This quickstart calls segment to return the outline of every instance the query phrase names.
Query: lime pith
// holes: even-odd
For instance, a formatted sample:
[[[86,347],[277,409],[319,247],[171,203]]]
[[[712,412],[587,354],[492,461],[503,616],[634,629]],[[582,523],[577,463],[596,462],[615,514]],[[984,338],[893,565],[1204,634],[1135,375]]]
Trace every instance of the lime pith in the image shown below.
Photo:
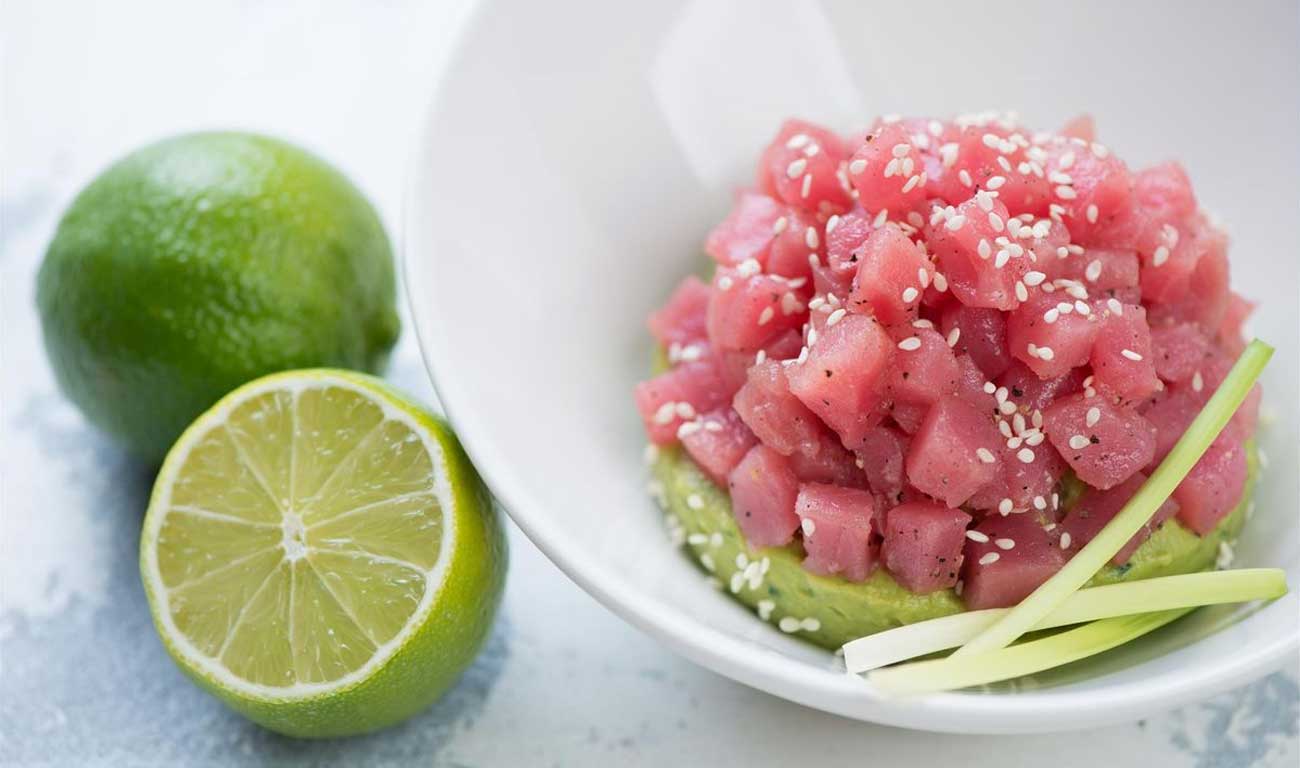
[[[191,426],[170,453],[157,480],[142,534],[141,569],[155,623],[171,655],[188,675],[235,709],[269,728],[296,736],[334,736],[378,729],[418,711],[449,686],[482,646],[498,603],[505,565],[504,541],[487,492],[449,430],[432,416],[371,377],[331,370],[270,375],[234,391]]]

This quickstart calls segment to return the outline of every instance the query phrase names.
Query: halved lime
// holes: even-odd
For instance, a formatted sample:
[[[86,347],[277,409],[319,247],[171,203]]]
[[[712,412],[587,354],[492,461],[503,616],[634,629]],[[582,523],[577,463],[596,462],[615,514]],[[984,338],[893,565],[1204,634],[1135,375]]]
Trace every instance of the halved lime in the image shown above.
[[[171,450],[156,481],[142,533],[141,572],[155,624],[170,654],[190,677],[238,711],[268,728],[294,736],[327,737],[370,731],[397,722],[426,706],[451,684],[477,652],[487,634],[500,596],[506,562],[505,541],[486,489],[446,425],[375,378],[345,371],[311,370],[271,375],[234,390],[191,425]]]

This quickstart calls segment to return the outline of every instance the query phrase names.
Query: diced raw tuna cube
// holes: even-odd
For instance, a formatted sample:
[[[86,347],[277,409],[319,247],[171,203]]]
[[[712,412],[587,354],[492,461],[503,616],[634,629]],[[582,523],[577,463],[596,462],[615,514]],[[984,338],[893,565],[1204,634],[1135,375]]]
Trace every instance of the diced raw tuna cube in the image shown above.
[[[1199,369],[1203,367],[1212,350],[1212,342],[1203,329],[1190,322],[1156,327],[1151,328],[1152,355],[1157,375],[1164,381],[1170,383],[1188,383]]]
[[[851,449],[857,448],[865,432],[878,423],[882,416],[879,408],[883,379],[894,352],[894,345],[887,333],[870,317],[848,314],[832,325],[828,322],[809,351],[807,360],[788,369],[791,392],[840,436],[845,446]]]
[[[765,269],[768,273],[794,279],[809,278],[812,274],[812,261],[809,255],[815,255],[820,264],[826,247],[822,233],[822,226],[812,214],[792,208],[786,208],[775,226],[779,231],[774,235],[769,251]]]
[[[1245,340],[1243,334],[1243,327],[1245,322],[1254,310],[1256,305],[1235,292],[1231,292],[1224,315],[1217,332],[1217,338],[1220,345],[1229,355],[1238,356],[1245,347]]]
[[[1139,209],[1161,221],[1174,221],[1184,219],[1194,214],[1198,208],[1190,180],[1181,164],[1175,161],[1169,161],[1134,173],[1134,202]]]
[[[923,594],[953,587],[957,582],[962,562],[966,526],[971,522],[971,516],[957,509],[950,509],[938,504],[920,502],[896,506],[887,513],[882,548],[882,557],[886,567],[898,583],[914,593]]]
[[[937,187],[938,196],[953,202],[967,199],[978,190],[996,189],[1000,200],[1009,210],[1045,215],[1050,201],[1050,186],[1045,178],[1033,173],[1021,173],[1020,169],[1027,161],[1025,136],[998,126],[969,126],[959,129],[952,137],[946,136],[938,151],[942,161],[951,156],[952,164],[944,169],[941,186]]]
[[[968,501],[968,505],[979,510],[1002,513],[1008,500],[1012,511],[1020,512],[1046,509],[1059,480],[1064,473],[1066,465],[1052,445],[1046,441],[1033,445],[1021,441],[1009,445],[1005,443],[999,446],[999,471],[992,482],[978,490]]]
[[[1152,468],[1160,463],[1165,458],[1200,410],[1201,405],[1187,388],[1177,387],[1169,390],[1168,394],[1156,400],[1156,402],[1143,410],[1143,415],[1156,429],[1156,445],[1150,464]]]
[[[941,317],[941,327],[945,336],[951,338],[952,334],[957,333],[957,342],[953,349],[954,353],[969,355],[987,380],[995,379],[1008,369],[1011,362],[1006,333],[1006,318],[1001,312],[992,309],[971,307],[955,302],[945,307]]]
[[[1062,396],[1081,391],[1085,380],[1088,374],[1086,368],[1074,368],[1062,375],[1051,379],[1041,379],[1023,363],[1016,360],[996,383],[1008,389],[1009,399],[1016,403],[1027,416],[1035,410],[1042,410]]]
[[[784,214],[785,208],[780,202],[761,192],[742,190],[736,193],[732,209],[726,218],[713,229],[706,240],[705,250],[719,265],[733,267],[751,258],[765,266],[777,220]]]
[[[882,126],[854,151],[847,168],[849,181],[858,192],[858,202],[873,215],[885,209],[893,220],[902,220],[909,211],[919,209],[926,197],[925,183],[921,176],[925,170],[924,162],[906,127],[898,122]]]
[[[826,255],[827,268],[833,272],[836,282],[849,287],[858,270],[858,257],[856,252],[863,245],[874,228],[872,224],[872,216],[859,206],[844,214],[830,217],[825,227]],[[841,299],[848,295],[848,289],[839,295]]]
[[[1175,303],[1187,298],[1191,289],[1191,279],[1202,253],[1213,241],[1205,239],[1201,232],[1209,226],[1200,216],[1164,223],[1151,217],[1140,235],[1136,244],[1140,259],[1141,291],[1144,302],[1160,304]]]
[[[862,468],[858,467],[856,457],[841,445],[837,437],[828,432],[823,437],[821,446],[815,455],[797,451],[789,456],[789,462],[800,482],[814,482],[853,488],[864,489],[868,487],[867,477]]]
[[[795,503],[799,488],[799,483],[786,458],[764,445],[753,446],[730,474],[728,483],[734,516],[747,541],[757,547],[782,546],[791,542],[800,520],[795,513]]]
[[[1136,288],[1139,284],[1140,275],[1138,254],[1131,250],[1113,250],[1097,248],[1089,248],[1080,253],[1067,252],[1064,258],[1054,253],[1040,255],[1034,268],[1043,273],[1048,281],[1067,279],[1082,283],[1093,296],[1120,289]]]
[[[651,313],[647,322],[651,332],[660,344],[667,347],[674,343],[686,345],[699,341],[707,340],[707,309],[712,289],[697,277],[689,276],[675,288],[667,303],[660,309]]]
[[[787,120],[777,136],[764,152],[760,161],[759,186],[788,204],[813,213],[835,213],[849,210],[853,201],[840,179],[840,168],[847,158],[847,152],[839,136],[822,127],[802,120]]]
[[[1035,512],[1005,516],[988,516],[973,528],[981,540],[969,539],[965,545],[962,578],[963,583],[962,598],[967,608],[972,610],[1013,606],[1020,602],[1062,568],[1068,558],[1055,537],[1044,528],[1051,521]]]
[[[897,226],[887,225],[872,232],[856,252],[859,260],[857,272],[847,306],[850,311],[872,315],[883,324],[890,325],[907,322],[915,318],[923,291],[929,286],[934,269],[923,253]]]
[[[1229,514],[1241,498],[1248,471],[1245,450],[1235,436],[1221,435],[1210,447],[1175,490],[1173,496],[1179,505],[1178,515],[1180,520],[1196,533],[1203,536],[1213,531],[1220,521]]]
[[[806,484],[800,487],[795,509],[801,521],[804,548],[807,555],[803,563],[804,569],[823,576],[837,574],[849,581],[860,582],[865,580],[876,567],[879,545],[873,540],[874,526],[874,499],[868,491],[821,484]]]
[[[740,350],[726,350],[714,351],[710,348],[700,351],[709,354],[713,354],[718,360],[718,364],[729,387],[734,391],[738,391],[748,378],[748,370],[756,361],[758,354],[769,360],[779,361],[795,358],[799,355],[803,345],[803,335],[798,331],[792,329],[784,332],[765,344],[759,353]]]
[[[956,357],[943,336],[933,329],[899,326],[892,335],[897,340],[897,349],[885,375],[885,390],[887,398],[897,403],[929,405],[942,396],[956,394],[961,373]]]
[[[1013,310],[1008,318],[1008,339],[1011,355],[1024,363],[1042,379],[1058,378],[1073,368],[1087,363],[1100,325],[1092,314],[1092,307],[1086,302],[1074,299],[1067,293],[1059,290],[1051,293],[1033,292],[1028,301]]]
[[[1128,214],[1132,205],[1132,178],[1125,164],[1115,156],[1096,145],[1087,146],[1082,143],[1067,142],[1049,152],[1048,176],[1053,182],[1053,202],[1063,208],[1062,217],[1075,242],[1085,246],[1096,245],[1095,234],[1108,228],[1118,219]]]
[[[952,507],[958,507],[980,488],[990,482],[998,471],[997,450],[1000,438],[989,416],[954,396],[945,396],[929,407],[925,418],[910,445],[906,461],[907,476],[913,486]]]
[[[804,288],[795,288],[779,277],[763,274],[742,275],[742,271],[718,269],[708,307],[707,324],[711,343],[718,349],[756,351],[786,330],[800,327],[804,321],[808,291]]]
[[[1054,446],[1080,479],[1089,485],[1103,490],[1115,487],[1149,464],[1155,453],[1157,434],[1156,427],[1133,409],[1113,404],[1105,397],[1087,397],[1082,393],[1057,400],[1044,411],[1044,430]]]
[[[635,402],[651,441],[660,445],[677,443],[677,432],[683,423],[694,420],[698,415],[725,405],[732,395],[715,362],[711,358],[701,361],[682,364],[649,380],[637,384],[634,390]]]
[[[1216,330],[1221,324],[1231,298],[1229,287],[1229,270],[1227,256],[1227,236],[1221,231],[1207,224],[1196,230],[1192,245],[1195,252],[1195,266],[1187,280],[1187,287],[1181,298],[1152,306],[1153,322],[1194,322],[1211,331]]]
[[[747,381],[735,395],[733,405],[739,416],[761,442],[783,455],[791,455],[797,451],[813,456],[821,449],[824,427],[817,417],[791,392],[786,367],[775,361],[769,360],[754,365],[749,369]]]
[[[735,410],[727,406],[708,412],[696,422],[697,427],[688,427],[681,436],[681,442],[685,450],[697,464],[719,485],[726,486],[728,476],[746,454],[758,441],[751,431],[740,419]]]
[[[953,295],[965,305],[1003,310],[1014,309],[1019,303],[1014,286],[1032,266],[1023,245],[1007,240],[1007,222],[1010,216],[1000,200],[978,195],[957,206],[953,214],[941,220],[935,216],[925,230],[930,250]],[[998,243],[998,238],[1003,238],[1004,243]]]
[[[1101,316],[1100,329],[1094,342],[1090,359],[1095,381],[1101,388],[1127,401],[1134,402],[1148,397],[1160,387],[1156,372],[1151,334],[1146,319],[1146,310],[1140,306],[1114,306],[1098,303],[1094,311]]]
[[[1092,540],[1120,511],[1146,480],[1146,475],[1140,472],[1131,476],[1122,483],[1108,490],[1087,489],[1062,520],[1058,533],[1070,533],[1070,552],[1076,552]],[[1169,518],[1178,513],[1179,505],[1172,499],[1168,499],[1111,560],[1113,564],[1122,565],[1128,561],[1136,550]]]
[[[905,482],[904,463],[910,441],[909,437],[899,430],[886,426],[880,426],[867,431],[856,453],[871,489],[880,496],[895,499],[902,490]]]
[[[919,429],[929,409],[928,405],[921,404],[895,403],[889,403],[887,407],[890,416],[894,423],[907,435],[914,435]]]

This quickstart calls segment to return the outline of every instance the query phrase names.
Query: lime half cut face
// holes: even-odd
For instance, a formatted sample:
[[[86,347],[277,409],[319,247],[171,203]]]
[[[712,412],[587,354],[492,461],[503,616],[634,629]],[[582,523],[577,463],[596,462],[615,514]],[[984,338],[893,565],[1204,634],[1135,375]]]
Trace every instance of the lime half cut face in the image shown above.
[[[364,686],[432,620],[457,549],[458,518],[492,516],[491,509],[467,509],[486,497],[451,435],[437,422],[368,377],[318,372],[273,375],[235,391],[198,420],[173,448],[158,478],[142,537],[142,573],[160,635],[183,668],[225,697],[248,698],[270,705],[324,699]],[[423,649],[433,666],[454,655]]]

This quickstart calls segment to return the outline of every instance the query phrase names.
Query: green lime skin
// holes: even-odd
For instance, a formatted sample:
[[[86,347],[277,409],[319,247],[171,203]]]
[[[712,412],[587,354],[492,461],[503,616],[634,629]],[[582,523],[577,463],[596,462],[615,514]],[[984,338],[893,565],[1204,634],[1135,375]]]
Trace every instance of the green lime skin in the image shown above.
[[[185,427],[226,392],[264,374],[294,368],[331,367],[380,372],[400,332],[391,246],[375,209],[347,178],[316,156],[280,140],[246,133],[211,132],[182,135],[144,147],[116,162],[85,187],[64,213],[37,277],[37,301],[47,353],[60,388],[94,424],[143,459],[157,464]]]

